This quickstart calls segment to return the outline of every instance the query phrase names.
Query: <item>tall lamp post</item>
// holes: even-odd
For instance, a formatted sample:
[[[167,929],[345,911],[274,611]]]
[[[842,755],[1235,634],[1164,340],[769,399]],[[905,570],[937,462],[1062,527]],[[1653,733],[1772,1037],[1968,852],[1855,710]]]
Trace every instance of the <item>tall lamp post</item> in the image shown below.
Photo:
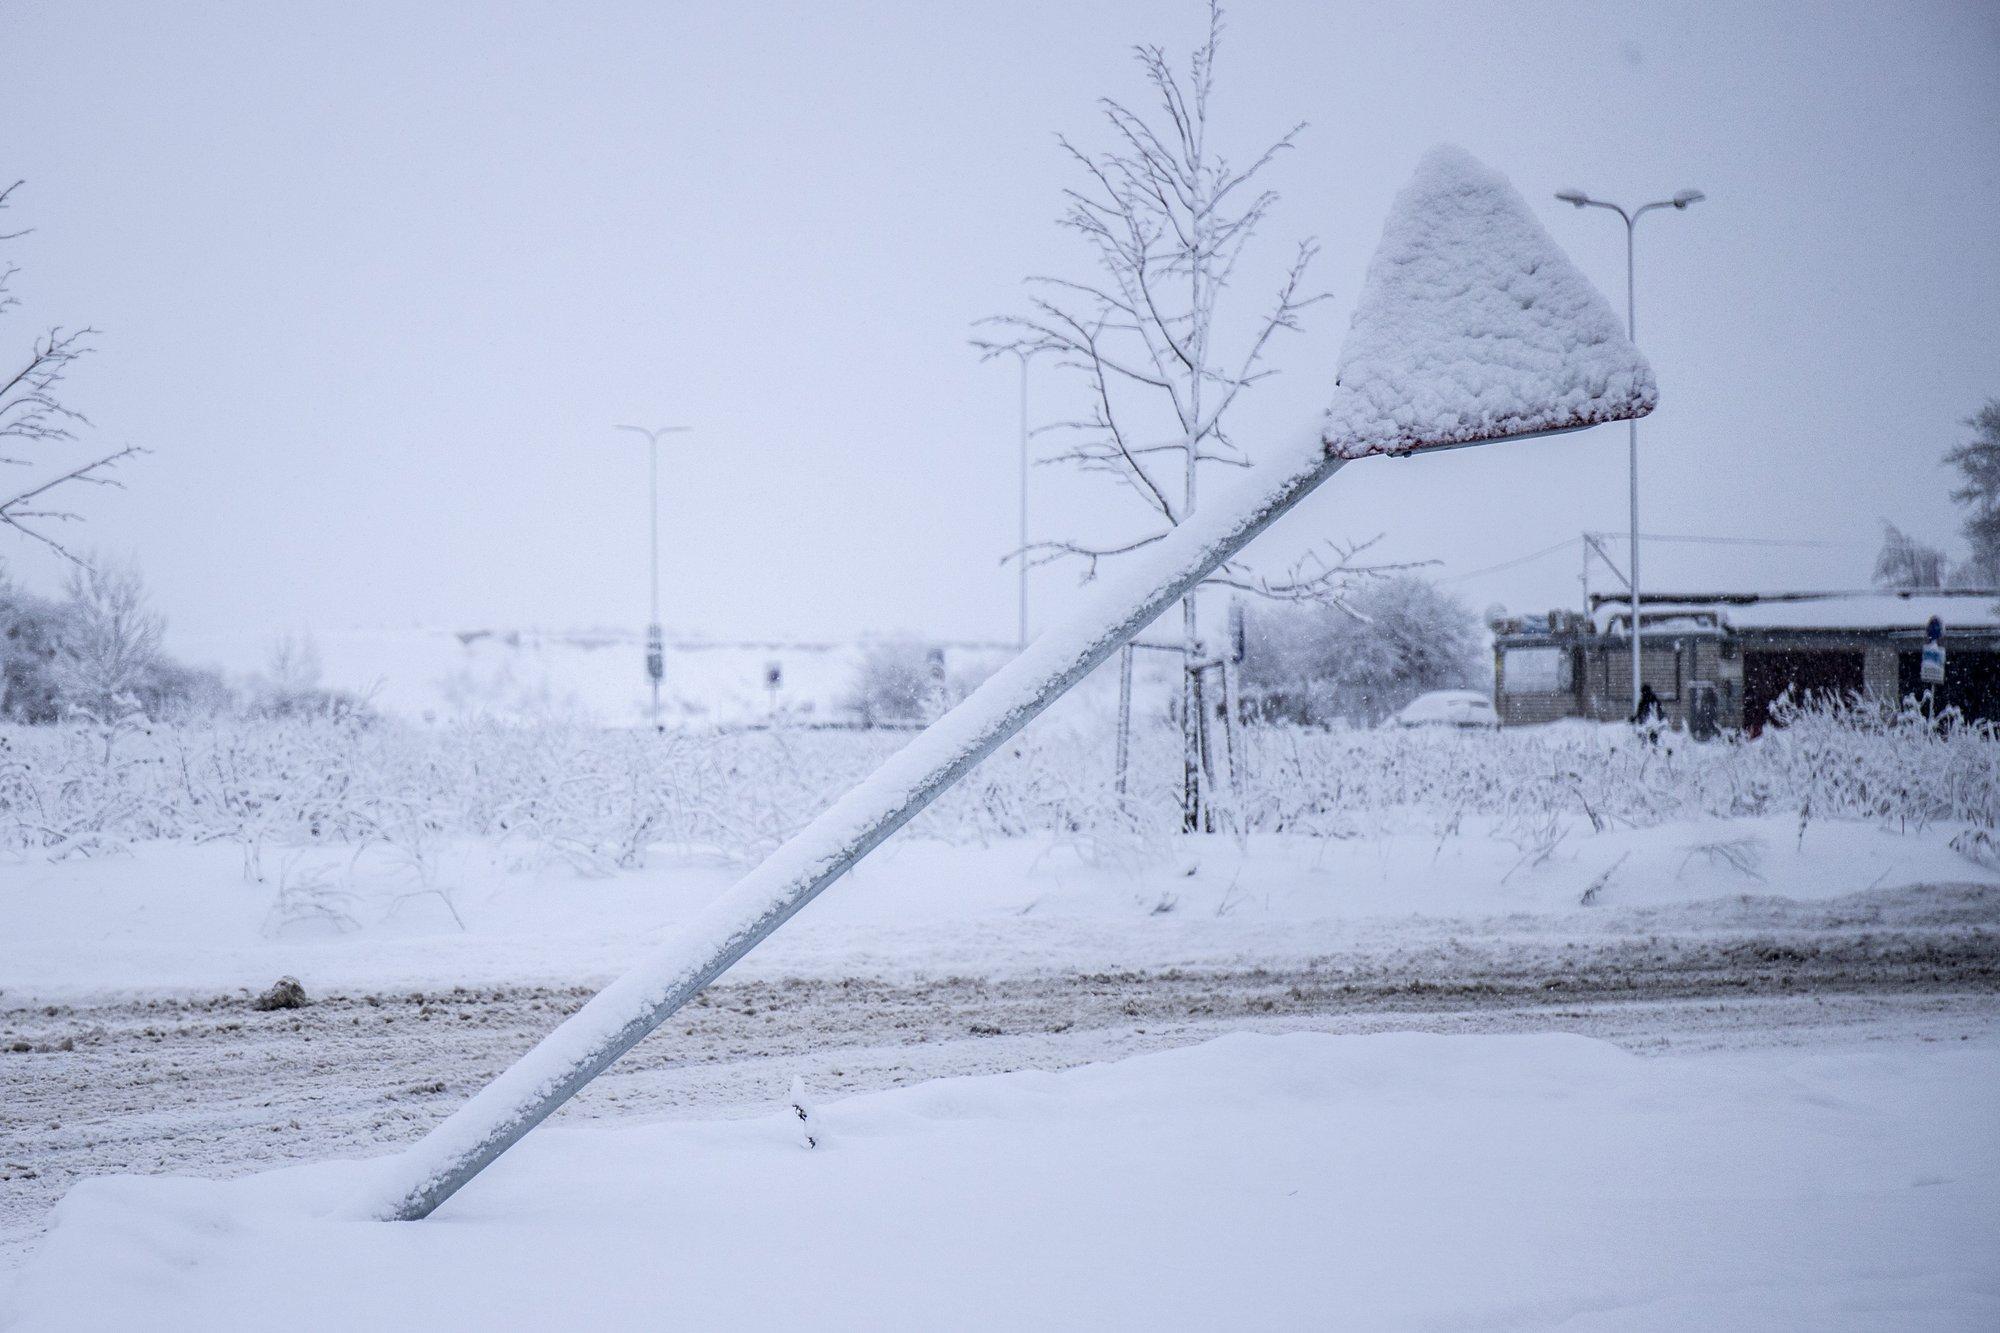
[[[659,440],[662,435],[689,432],[692,427],[676,426],[649,428],[632,425],[616,425],[616,429],[633,432],[647,437],[649,442],[650,616],[648,630],[646,667],[651,689],[650,721],[655,731],[659,729],[660,688],[664,672],[663,632],[660,620],[658,457]]]
[[[1640,617],[1640,557],[1637,424],[1636,419],[1628,421],[1630,556],[1630,603],[1631,679],[1634,714],[1638,711],[1643,688]],[[1628,339],[1636,344],[1634,237],[1638,220],[1649,211],[1666,208],[1683,210],[1706,197],[1700,190],[1683,190],[1669,199],[1647,203],[1629,211],[1616,203],[1595,199],[1578,190],[1559,191],[1555,197],[1580,209],[1587,207],[1605,208],[1618,214],[1627,230],[1627,283]]]
[[[1028,417],[1029,362],[1045,348],[1011,348],[1019,363],[1018,510],[1018,600],[1017,647],[1025,648],[1028,640],[1029,576],[1029,560],[1026,552],[1029,540],[1029,510],[1030,434]]]

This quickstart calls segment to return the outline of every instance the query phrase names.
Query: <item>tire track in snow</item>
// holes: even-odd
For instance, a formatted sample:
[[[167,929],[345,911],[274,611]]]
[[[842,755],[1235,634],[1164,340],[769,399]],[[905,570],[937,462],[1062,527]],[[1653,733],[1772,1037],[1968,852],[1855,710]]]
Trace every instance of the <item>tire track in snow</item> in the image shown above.
[[[1068,1065],[1203,1039],[1228,1029],[1578,1031],[1644,1050],[1692,1044],[1757,1045],[1823,1040],[1828,1032],[1956,1037],[1991,1030],[2000,1014],[2000,888],[1966,885],[1886,891],[1809,904],[1759,896],[1651,911],[1400,924],[1395,932],[1293,964],[914,978],[781,978],[717,984],[591,1087],[563,1116],[710,1114],[770,1109],[799,1072],[826,1096],[954,1074]],[[324,995],[304,1009],[256,1013],[241,994],[0,1009],[0,1267],[11,1267],[64,1190],[82,1176],[111,1173],[234,1174],[302,1160],[374,1154],[416,1137],[589,997],[591,987],[507,986],[434,992]]]

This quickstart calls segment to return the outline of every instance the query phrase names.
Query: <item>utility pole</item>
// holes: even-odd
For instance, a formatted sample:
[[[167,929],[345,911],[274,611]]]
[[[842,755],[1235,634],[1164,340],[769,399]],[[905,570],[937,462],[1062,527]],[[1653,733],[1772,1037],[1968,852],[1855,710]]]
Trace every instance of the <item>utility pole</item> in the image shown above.
[[[659,503],[658,488],[658,452],[660,436],[672,433],[687,433],[693,428],[685,426],[669,426],[654,428],[620,424],[614,428],[639,434],[648,438],[650,559],[649,563],[650,613],[647,635],[646,668],[650,686],[650,724],[655,731],[660,730],[660,688],[664,673],[664,647],[660,611]]]
[[[1631,675],[1634,714],[1638,711],[1642,689],[1640,557],[1637,420],[1628,420],[1630,555],[1629,560]],[[1665,208],[1683,210],[1706,197],[1700,190],[1683,190],[1667,200],[1651,202],[1629,211],[1620,205],[1588,197],[1582,190],[1559,191],[1555,197],[1578,208],[1595,207],[1612,210],[1623,220],[1627,234],[1627,297],[1628,339],[1636,345],[1635,282],[1635,235],[1637,220],[1649,211]]]
[[[1593,551],[1616,578],[1630,590],[1631,581],[1605,548],[1606,534],[1591,532],[1582,533],[1584,548],[1584,577],[1587,589],[1590,564],[1589,557]],[[1588,597],[1584,606],[1589,609]]]

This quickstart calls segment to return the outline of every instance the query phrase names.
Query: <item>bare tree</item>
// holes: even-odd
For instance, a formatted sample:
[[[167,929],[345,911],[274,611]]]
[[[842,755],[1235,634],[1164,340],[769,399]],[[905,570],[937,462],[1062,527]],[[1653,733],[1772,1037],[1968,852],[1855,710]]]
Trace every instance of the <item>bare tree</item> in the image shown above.
[[[1963,423],[1973,430],[1973,437],[1945,454],[1945,463],[1957,469],[1963,484],[1952,493],[1953,500],[1969,509],[1962,528],[1972,552],[1956,581],[1967,586],[2000,587],[2000,399],[1991,399]]]
[[[932,664],[937,651],[920,641],[908,637],[871,641],[864,646],[845,700],[864,726],[917,722],[933,711],[934,673]]]
[[[53,327],[33,340],[25,365],[0,380],[0,464],[31,469],[38,477],[10,494],[0,494],[0,525],[47,546],[74,564],[79,558],[46,529],[80,520],[65,504],[66,493],[85,486],[121,486],[113,471],[124,460],[145,450],[132,445],[71,465],[61,459],[66,447],[75,443],[77,427],[88,427],[87,417],[64,402],[59,390],[69,370],[91,351],[92,329]],[[10,287],[19,267],[0,263],[0,314],[20,304]],[[0,210],[5,210],[22,182],[17,181],[0,191]],[[0,241],[12,241],[29,233],[23,230],[0,234]]]
[[[1224,11],[1211,0],[1206,39],[1193,53],[1184,79],[1157,45],[1134,48],[1154,103],[1146,115],[1111,97],[1099,100],[1113,148],[1093,155],[1058,137],[1084,180],[1064,193],[1068,204],[1059,224],[1084,242],[1097,270],[1093,280],[1031,276],[1028,313],[984,321],[1002,333],[974,342],[986,356],[1048,352],[1086,387],[1083,414],[1041,428],[1060,441],[1042,460],[1110,478],[1142,508],[1145,527],[1136,536],[1101,542],[1047,540],[1014,555],[1032,563],[1080,560],[1087,581],[1102,561],[1150,547],[1195,511],[1203,470],[1249,466],[1250,460],[1228,432],[1229,413],[1244,391],[1276,372],[1264,360],[1277,333],[1298,328],[1301,312],[1326,296],[1306,291],[1306,275],[1318,249],[1310,238],[1298,244],[1274,293],[1247,318],[1223,320],[1223,298],[1278,195],[1258,183],[1266,168],[1293,145],[1306,126],[1296,124],[1243,166],[1229,160],[1211,139],[1212,99]],[[1329,546],[1275,579],[1230,566],[1210,581],[1280,600],[1338,601],[1356,573],[1353,549]],[[1182,646],[1189,668],[1183,699],[1184,823],[1189,830],[1207,827],[1199,665],[1202,659],[1197,595],[1191,592],[1182,605]]]
[[[315,637],[308,631],[287,630],[274,637],[267,654],[267,675],[272,688],[283,693],[297,695],[309,693],[319,687],[323,671],[321,659]]]
[[[1946,579],[1946,558],[1942,550],[1924,545],[1884,519],[1884,535],[1874,570],[1874,581],[1878,587],[1895,590],[1944,588]]]
[[[1464,603],[1421,575],[1407,573],[1375,580],[1354,592],[1351,609],[1301,604],[1261,607],[1248,617],[1249,643],[1243,671],[1244,706],[1256,716],[1319,725],[1339,719],[1373,726],[1427,690],[1490,686],[1491,666],[1477,618]]]
[[[67,599],[51,673],[64,708],[107,723],[140,710],[140,698],[159,662],[163,620],[148,607],[143,582],[134,565],[97,559],[73,565],[66,587]]]

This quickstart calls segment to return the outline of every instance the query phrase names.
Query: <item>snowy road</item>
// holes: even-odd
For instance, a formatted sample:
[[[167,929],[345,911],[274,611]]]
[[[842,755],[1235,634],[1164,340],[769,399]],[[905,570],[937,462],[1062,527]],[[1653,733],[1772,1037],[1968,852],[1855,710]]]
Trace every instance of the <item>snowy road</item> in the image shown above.
[[[1951,1040],[1993,1031],[2000,1016],[2000,887],[1945,885],[1857,894],[1820,903],[1744,898],[1589,918],[1408,921],[1297,965],[1151,968],[1117,972],[838,980],[773,977],[717,986],[597,1083],[564,1114],[663,1116],[766,1111],[798,1072],[824,1097],[958,1074],[1072,1065],[1203,1040],[1225,1030],[1577,1032],[1645,1051],[1899,1039]],[[588,996],[588,988],[504,987],[443,993],[329,994],[302,1010],[256,1013],[240,995],[15,1007],[0,1015],[0,1268],[17,1264],[55,1201],[78,1177],[109,1173],[232,1175],[301,1159],[374,1154],[427,1128]]]

